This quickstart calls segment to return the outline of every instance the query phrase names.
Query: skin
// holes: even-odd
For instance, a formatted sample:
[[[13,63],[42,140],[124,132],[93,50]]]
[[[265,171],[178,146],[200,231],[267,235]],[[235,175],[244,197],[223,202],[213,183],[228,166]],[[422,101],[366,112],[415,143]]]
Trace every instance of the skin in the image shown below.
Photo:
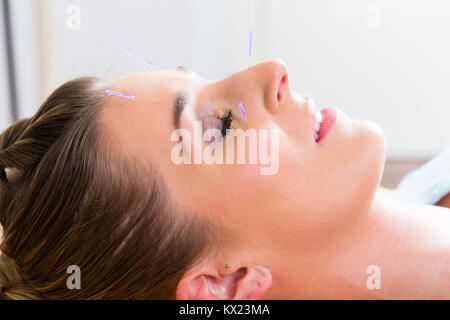
[[[372,121],[351,119],[339,110],[335,127],[321,143],[314,142],[313,123],[309,107],[312,98],[291,91],[287,66],[281,60],[271,60],[236,73],[222,80],[213,82],[204,80],[194,73],[178,70],[132,74],[115,82],[110,89],[136,95],[136,100],[110,96],[102,113],[102,121],[106,123],[107,133],[115,143],[115,148],[155,168],[163,177],[172,196],[178,204],[215,222],[220,227],[221,244],[217,251],[199,259],[184,275],[177,288],[177,299],[221,299],[396,298],[450,298],[450,238],[448,234],[450,219],[449,209],[434,206],[401,204],[391,200],[388,190],[379,189],[386,153],[386,140],[383,130]],[[220,117],[230,108],[233,113],[232,128],[279,129],[279,171],[273,175],[260,175],[260,164],[187,164],[175,165],[171,159],[171,151],[177,143],[169,139],[174,130],[172,116],[175,96],[180,90],[190,96],[180,122],[181,126],[192,134],[199,110],[212,110]],[[381,268],[381,289],[368,290],[366,268],[375,264]],[[242,119],[237,102],[242,100],[247,120]],[[243,148],[248,152],[248,142]],[[230,152],[224,144],[224,152]]]

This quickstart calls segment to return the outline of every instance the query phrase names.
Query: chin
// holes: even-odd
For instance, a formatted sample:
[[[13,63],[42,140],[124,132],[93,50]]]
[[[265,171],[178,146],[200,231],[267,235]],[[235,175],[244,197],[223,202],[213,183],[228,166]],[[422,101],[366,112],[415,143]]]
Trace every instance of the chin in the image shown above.
[[[379,124],[373,121],[367,120],[356,120],[355,122],[359,128],[358,132],[365,146],[363,146],[364,152],[367,156],[366,161],[368,162],[368,166],[371,170],[373,175],[373,184],[374,192],[378,187],[382,177],[386,156],[387,143],[385,131],[383,129]]]
[[[353,203],[355,212],[367,210],[371,203],[380,184],[384,169],[386,153],[386,138],[385,133],[381,126],[374,121],[356,119],[351,121],[351,135],[347,137],[346,142],[348,145],[348,150],[344,161],[347,162],[343,166],[347,184],[346,193],[352,195],[351,199],[358,199],[357,203]],[[341,199],[345,199],[344,195],[340,194]],[[350,204],[353,201],[348,199]]]

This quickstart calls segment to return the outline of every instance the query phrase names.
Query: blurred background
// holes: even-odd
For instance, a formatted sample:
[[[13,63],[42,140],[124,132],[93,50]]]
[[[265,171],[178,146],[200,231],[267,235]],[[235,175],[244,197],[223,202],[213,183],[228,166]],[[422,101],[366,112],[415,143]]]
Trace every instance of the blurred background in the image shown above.
[[[112,80],[132,72],[148,70],[147,66],[123,52],[114,43],[119,42],[143,55],[161,69],[172,68],[182,65],[194,70],[206,79],[216,80],[238,70],[274,57],[282,58],[288,64],[293,89],[298,92],[311,95],[319,107],[338,107],[352,117],[372,119],[384,127],[388,140],[388,158],[382,186],[394,188],[405,173],[419,166],[450,143],[450,1],[442,0],[189,0],[0,0],[0,131],[16,120],[33,115],[45,98],[57,87],[66,81],[79,76],[97,76]],[[248,54],[249,29],[253,29],[253,56],[250,62]]]

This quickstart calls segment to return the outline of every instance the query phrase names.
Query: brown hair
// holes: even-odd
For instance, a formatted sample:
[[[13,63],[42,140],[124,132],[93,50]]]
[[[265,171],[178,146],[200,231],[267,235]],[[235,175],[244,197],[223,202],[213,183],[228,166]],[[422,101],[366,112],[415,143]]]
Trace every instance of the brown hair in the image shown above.
[[[0,248],[0,299],[174,299],[177,284],[184,272],[216,242],[214,228],[208,221],[182,209],[169,195],[162,180],[151,166],[145,166],[128,156],[115,151],[113,139],[106,134],[105,125],[100,119],[99,114],[106,100],[105,83],[96,78],[80,78],[62,85],[47,99],[33,117],[16,122],[0,135],[0,222],[5,230]],[[77,265],[81,271],[81,289],[67,289],[67,267]]]

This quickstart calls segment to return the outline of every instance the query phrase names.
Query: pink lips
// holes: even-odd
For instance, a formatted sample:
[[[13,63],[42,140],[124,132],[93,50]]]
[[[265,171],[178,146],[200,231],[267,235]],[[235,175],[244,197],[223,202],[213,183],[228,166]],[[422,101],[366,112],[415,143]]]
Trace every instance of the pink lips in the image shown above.
[[[331,131],[335,125],[337,116],[337,110],[333,108],[327,108],[320,111],[323,117],[318,134],[318,138],[316,142],[318,143],[322,142],[322,144],[324,140]]]

